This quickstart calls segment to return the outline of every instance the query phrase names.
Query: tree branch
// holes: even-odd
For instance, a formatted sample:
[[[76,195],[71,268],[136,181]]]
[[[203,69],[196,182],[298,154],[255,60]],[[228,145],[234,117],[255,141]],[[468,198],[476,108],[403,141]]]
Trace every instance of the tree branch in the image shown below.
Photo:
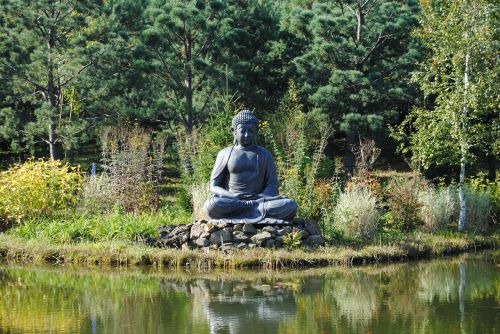
[[[361,60],[356,63],[356,66],[360,66],[385,42],[388,38],[394,36],[392,35],[382,35],[381,32],[378,36],[377,40],[374,45],[370,50]]]
[[[155,50],[159,58],[163,65],[165,71],[175,82],[178,86],[183,86],[182,81],[181,83],[180,79],[176,78],[173,73],[169,70],[169,68],[168,64],[157,48],[156,50]]]
[[[83,66],[73,75],[61,83],[59,85],[59,89],[64,86],[68,84],[70,82],[80,74],[87,68],[95,63],[98,57],[98,56],[102,55],[103,52],[101,52],[97,57],[93,59],[88,63]]]

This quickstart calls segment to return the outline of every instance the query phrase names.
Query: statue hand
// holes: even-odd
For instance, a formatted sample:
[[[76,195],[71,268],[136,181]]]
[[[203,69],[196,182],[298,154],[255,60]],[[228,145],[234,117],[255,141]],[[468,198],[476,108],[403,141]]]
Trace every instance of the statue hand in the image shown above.
[[[265,201],[269,201],[278,199],[282,198],[282,197],[278,195],[279,196],[271,196],[264,194],[260,194],[258,195],[259,199],[263,199]]]
[[[237,195],[237,198],[244,200],[252,200],[256,198],[257,197],[253,194],[249,193],[242,193]]]

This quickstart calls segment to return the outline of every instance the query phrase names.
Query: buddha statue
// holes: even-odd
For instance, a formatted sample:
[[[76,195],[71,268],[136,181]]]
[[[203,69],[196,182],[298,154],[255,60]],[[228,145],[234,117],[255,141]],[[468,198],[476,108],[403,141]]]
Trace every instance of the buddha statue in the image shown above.
[[[242,110],[233,118],[231,127],[234,137],[234,142],[232,146],[224,148],[218,153],[210,181],[210,190],[212,195],[205,203],[205,211],[211,219],[227,219],[235,223],[256,223],[268,218],[285,222],[290,220],[296,215],[297,205],[294,200],[278,195],[278,189],[279,185],[274,161],[270,152],[263,147],[254,144],[258,127],[258,120],[250,110]]]

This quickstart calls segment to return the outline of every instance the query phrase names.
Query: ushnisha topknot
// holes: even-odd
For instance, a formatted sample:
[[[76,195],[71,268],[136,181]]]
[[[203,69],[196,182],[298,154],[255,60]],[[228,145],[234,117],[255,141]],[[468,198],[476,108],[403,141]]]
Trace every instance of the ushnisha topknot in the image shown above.
[[[245,110],[241,110],[232,120],[231,129],[234,131],[240,123],[241,124],[252,124],[256,126],[257,128],[258,124],[258,120],[254,114],[250,110],[244,109]]]

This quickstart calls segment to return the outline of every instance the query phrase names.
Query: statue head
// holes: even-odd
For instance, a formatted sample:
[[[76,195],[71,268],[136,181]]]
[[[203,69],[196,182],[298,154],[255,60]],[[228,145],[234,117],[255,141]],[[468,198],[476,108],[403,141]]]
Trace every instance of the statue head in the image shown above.
[[[256,134],[257,130],[258,120],[252,112],[248,110],[242,110],[233,118],[231,128],[233,132],[235,142],[239,145],[244,147],[254,144]]]

